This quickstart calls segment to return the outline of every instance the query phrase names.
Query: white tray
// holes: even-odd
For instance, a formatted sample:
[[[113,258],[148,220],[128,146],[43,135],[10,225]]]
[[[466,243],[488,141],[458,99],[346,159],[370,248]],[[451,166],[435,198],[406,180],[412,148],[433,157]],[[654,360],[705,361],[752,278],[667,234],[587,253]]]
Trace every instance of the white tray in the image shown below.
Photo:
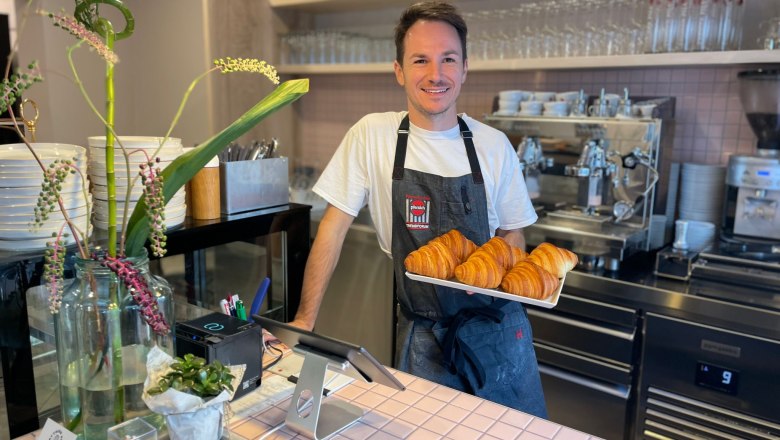
[[[559,286],[554,293],[544,300],[540,300],[518,295],[507,293],[501,290],[481,288],[462,283],[452,280],[446,280],[419,275],[407,271],[406,276],[413,280],[440,285],[452,288],[480,293],[495,297],[537,306],[544,308],[552,308],[556,306],[566,277],[560,279]]]

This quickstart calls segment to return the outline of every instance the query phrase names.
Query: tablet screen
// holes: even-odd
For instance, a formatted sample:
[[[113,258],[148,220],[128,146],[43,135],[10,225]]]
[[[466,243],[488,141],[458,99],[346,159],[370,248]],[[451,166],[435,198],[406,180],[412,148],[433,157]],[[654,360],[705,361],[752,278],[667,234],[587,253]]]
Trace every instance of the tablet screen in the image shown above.
[[[253,320],[271,333],[281,341],[291,348],[300,345],[312,348],[319,352],[348,360],[357,371],[364,377],[367,382],[376,382],[395,389],[404,390],[404,385],[399,381],[366,350],[358,345],[328,337],[258,315],[252,315]]]

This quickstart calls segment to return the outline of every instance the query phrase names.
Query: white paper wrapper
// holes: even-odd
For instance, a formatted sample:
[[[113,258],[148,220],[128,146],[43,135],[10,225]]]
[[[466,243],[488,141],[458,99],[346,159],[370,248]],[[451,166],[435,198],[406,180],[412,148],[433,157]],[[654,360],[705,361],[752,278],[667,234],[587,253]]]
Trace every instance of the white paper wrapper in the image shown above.
[[[152,411],[165,416],[171,440],[196,438],[205,439],[219,439],[222,431],[222,420],[224,404],[232,399],[234,392],[224,391],[218,395],[207,400],[197,396],[171,389],[154,396],[148,394],[147,390],[157,384],[160,377],[167,373],[170,365],[175,360],[156,346],[147,355],[147,376],[144,386],[143,400]],[[235,377],[232,383],[234,390],[238,388],[246,368],[245,365],[227,366]]]

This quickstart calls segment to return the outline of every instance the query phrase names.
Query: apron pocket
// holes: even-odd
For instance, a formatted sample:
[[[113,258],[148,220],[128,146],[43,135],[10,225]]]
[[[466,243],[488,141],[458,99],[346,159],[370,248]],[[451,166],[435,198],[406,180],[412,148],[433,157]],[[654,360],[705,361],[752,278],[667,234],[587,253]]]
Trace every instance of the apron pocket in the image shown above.
[[[474,228],[479,226],[476,221],[470,221],[470,217],[478,215],[474,212],[466,213],[465,203],[441,202],[441,222],[440,227],[443,232],[447,232],[453,229],[457,229],[465,236],[473,240],[481,236],[480,231]]]

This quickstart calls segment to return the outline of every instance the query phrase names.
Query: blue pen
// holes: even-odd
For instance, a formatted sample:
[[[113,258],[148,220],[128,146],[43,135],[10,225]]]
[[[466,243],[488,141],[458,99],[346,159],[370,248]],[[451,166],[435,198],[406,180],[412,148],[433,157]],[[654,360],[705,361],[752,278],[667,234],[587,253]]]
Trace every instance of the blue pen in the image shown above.
[[[271,281],[269,277],[266,277],[261,283],[257,290],[256,294],[254,298],[247,319],[252,320],[251,316],[257,314],[260,308],[267,293]]]

